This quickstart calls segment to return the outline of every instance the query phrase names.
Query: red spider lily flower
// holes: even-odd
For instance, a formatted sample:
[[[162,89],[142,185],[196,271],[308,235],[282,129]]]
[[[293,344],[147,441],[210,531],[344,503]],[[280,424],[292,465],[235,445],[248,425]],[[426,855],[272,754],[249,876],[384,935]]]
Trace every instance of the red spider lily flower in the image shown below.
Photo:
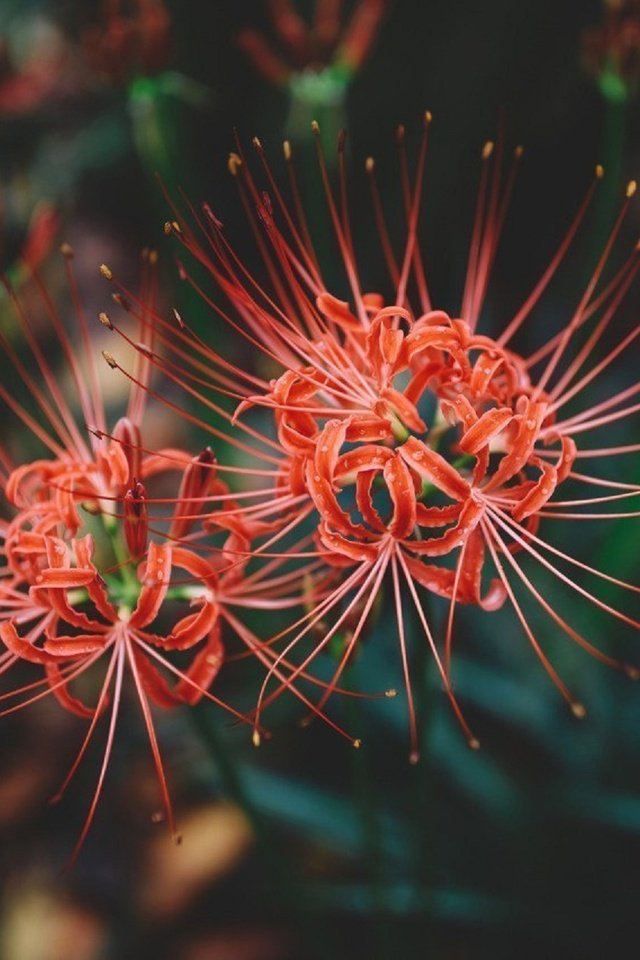
[[[283,52],[277,52],[260,32],[252,28],[245,28],[238,37],[238,44],[266,80],[276,86],[285,86],[295,75],[308,71],[318,74],[330,68],[348,77],[357,73],[372,47],[388,6],[388,0],[359,0],[354,9],[348,22],[342,25],[342,0],[316,0],[313,24],[308,26],[289,0],[269,0],[267,5],[272,27]]]
[[[359,611],[339,664],[316,706],[322,711],[361,637],[379,591],[389,579],[409,708],[413,761],[419,756],[405,627],[406,605],[412,607],[435,659],[445,688],[472,747],[477,745],[453,694],[450,663],[456,605],[469,604],[491,611],[510,603],[537,657],[578,718],[586,711],[562,680],[531,627],[513,585],[521,585],[567,637],[605,663],[636,677],[637,669],[604,653],[566,621],[535,585],[523,560],[536,562],[568,588],[635,630],[639,620],[599,598],[565,569],[588,573],[634,594],[640,590],[563,552],[539,534],[540,521],[640,515],[637,510],[594,514],[592,507],[638,497],[639,485],[580,471],[579,460],[637,453],[638,445],[580,448],[581,435],[638,414],[640,382],[593,401],[589,390],[638,339],[640,324],[595,358],[640,266],[636,247],[613,273],[609,263],[636,185],[632,182],[591,278],[557,331],[528,357],[515,352],[510,343],[533,313],[562,262],[586,214],[603,172],[600,166],[547,268],[503,330],[494,336],[477,330],[522,150],[517,149],[505,182],[502,176],[502,149],[486,143],[461,305],[457,313],[434,309],[418,236],[429,117],[427,113],[415,178],[410,179],[402,128],[398,133],[407,236],[399,255],[392,249],[372,159],[365,164],[371,182],[373,214],[393,291],[390,299],[363,290],[350,223],[343,136],[338,149],[339,191],[336,199],[329,180],[316,127],[321,179],[352,303],[336,299],[324,282],[296,182],[291,147],[284,144],[294,206],[290,209],[256,139],[268,192],[261,191],[241,152],[232,154],[229,164],[252,222],[268,281],[262,284],[251,275],[208,206],[192,222],[178,214],[166,227],[213,278],[229,307],[212,298],[181,263],[180,272],[214,311],[279,373],[270,382],[238,366],[194,334],[181,316],[172,321],[154,314],[158,348],[151,360],[171,381],[229,423],[229,443],[255,464],[239,470],[271,478],[272,486],[244,513],[268,525],[252,549],[263,556],[286,551],[291,538],[314,524],[316,552],[291,548],[291,560],[320,555],[326,566],[319,574],[315,609],[271,641],[287,639],[265,679],[255,713],[256,722],[286,686],[267,692],[276,670],[293,661],[318,624],[333,616],[333,623],[286,677],[293,684]],[[435,641],[419,595],[419,587],[450,600],[444,652]],[[561,499],[560,490],[569,479],[586,491],[574,499]],[[188,418],[217,437],[225,433],[190,414]],[[235,415],[222,405],[225,397],[237,402]],[[124,291],[135,314],[144,306]],[[263,417],[272,410],[276,438]]]
[[[70,333],[35,272],[33,277],[66,361],[80,408],[79,423],[17,296],[7,281],[6,288],[32,355],[32,364],[3,337],[2,344],[27,395],[23,404],[19,390],[0,384],[0,400],[47,449],[48,457],[15,466],[7,451],[0,451],[2,490],[15,515],[1,524],[3,566],[0,572],[0,674],[19,661],[42,666],[44,678],[0,696],[14,703],[0,710],[2,716],[52,694],[64,708],[90,720],[88,733],[63,789],[76,771],[103,713],[110,712],[106,746],[95,794],[75,852],[79,850],[93,820],[112,748],[126,670],[131,675],[147,730],[169,824],[176,831],[150,704],[166,709],[207,699],[221,706],[239,721],[246,718],[208,691],[223,663],[220,608],[216,592],[220,578],[214,565],[183,541],[190,519],[188,498],[179,493],[176,508],[168,518],[150,514],[150,503],[165,502],[146,495],[150,483],[170,472],[180,476],[180,490],[194,493],[193,518],[199,517],[211,483],[206,470],[215,465],[209,453],[195,459],[180,450],[149,451],[142,444],[142,424],[150,365],[144,353],[139,354],[136,385],[131,392],[127,412],[110,434],[89,332],[71,268],[72,251],[66,246],[64,251],[78,329]],[[95,704],[86,704],[82,695],[84,673],[103,670],[101,691]],[[141,296],[154,303],[155,254],[146,255]],[[254,580],[254,585],[238,603],[258,602],[261,591],[275,585]],[[141,317],[140,346],[148,349],[153,340],[147,317]],[[240,528],[231,518],[226,525],[228,551],[236,546]],[[190,657],[188,665],[176,666],[170,657],[174,650]],[[221,562],[233,566],[237,558],[231,560],[222,551]],[[241,575],[234,575],[235,589],[241,594]],[[188,605],[176,620],[175,604]]]
[[[113,84],[122,84],[141,76],[154,76],[164,70],[170,58],[171,50],[171,18],[162,0],[134,0],[123,4],[122,0],[103,0],[103,22],[98,26],[86,28],[81,39],[87,61],[93,71],[108,78]]]

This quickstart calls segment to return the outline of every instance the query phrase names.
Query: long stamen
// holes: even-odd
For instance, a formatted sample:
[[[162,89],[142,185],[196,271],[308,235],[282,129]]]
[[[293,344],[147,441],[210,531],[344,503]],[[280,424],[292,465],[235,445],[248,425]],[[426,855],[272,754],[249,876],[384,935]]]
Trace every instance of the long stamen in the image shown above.
[[[177,830],[171,799],[169,792],[150,707],[140,676],[136,660],[136,656],[126,626],[122,626],[123,634],[120,642],[122,647],[122,655],[126,653],[134,681],[150,744],[155,768],[160,788],[163,805],[166,813],[169,829],[175,842],[180,842],[180,836]]]
[[[571,339],[579,326],[583,313],[589,302],[608,260],[612,248],[618,235],[632,198],[636,191],[636,182],[631,180],[627,186],[625,200],[608,238],[601,256],[575,312],[565,329],[564,333],[557,346],[535,388],[534,399],[538,398],[553,374]]]
[[[595,170],[595,176],[567,232],[547,268],[527,299],[503,332],[497,339],[497,344],[503,346],[511,339],[522,325],[538,302],[556,273],[574,239],[590,205],[598,182],[602,179],[604,172],[603,168],[598,165]]]
[[[87,733],[72,765],[58,790],[50,799],[50,803],[55,804],[61,800],[79,767],[85,755],[107,702],[112,678],[119,656],[119,648],[115,643],[98,700]]]
[[[640,674],[638,669],[609,656],[604,653],[588,641],[568,624],[554,609],[534,586],[500,536],[495,528],[493,532],[502,554],[532,595],[553,620],[558,624],[565,633],[569,637],[587,652],[606,665],[624,672],[633,679],[637,679]]]
[[[116,642],[116,666],[111,714],[103,759],[92,801],[80,834],[67,865],[69,869],[76,861],[92,824],[101,794],[113,746],[117,721],[119,713],[126,651],[122,643]]]
[[[494,537],[499,545],[499,541],[492,524],[484,520],[482,526],[485,533],[485,539],[498,574],[504,586],[513,608],[536,655],[552,681],[570,707],[574,715],[580,719],[586,717],[586,711],[583,705],[575,699],[567,686],[562,680],[541,648],[516,598],[509,580],[506,575],[494,545]],[[502,550],[503,556],[506,551]]]
[[[463,715],[454,693],[443,665],[421,603],[418,596],[415,585],[402,551],[397,551],[397,557],[403,572],[411,597],[430,649],[436,664],[438,672],[442,680],[446,694],[456,717],[467,739],[468,744],[471,749],[479,749],[480,743],[472,732]]]

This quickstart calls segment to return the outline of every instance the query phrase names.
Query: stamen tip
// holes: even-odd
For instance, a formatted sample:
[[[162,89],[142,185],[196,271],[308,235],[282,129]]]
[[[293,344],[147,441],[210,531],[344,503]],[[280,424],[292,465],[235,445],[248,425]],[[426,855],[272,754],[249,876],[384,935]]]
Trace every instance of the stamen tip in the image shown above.
[[[314,120],[311,121],[311,129],[314,134],[318,134],[320,129],[318,121],[314,119]]]
[[[409,758],[409,763],[414,766],[417,765],[420,759],[419,751],[415,750],[410,753]]]
[[[112,300],[127,312],[131,312],[131,305],[128,300],[119,293],[112,293]]]
[[[595,175],[597,179],[602,179],[604,175],[604,169],[603,165],[599,164],[597,164],[595,168]]]
[[[626,675],[632,680],[637,681],[640,677],[640,669],[632,665],[625,665],[625,671]]]
[[[242,166],[242,160],[237,153],[233,152],[229,154],[227,166],[228,166],[228,169],[232,176],[237,176],[239,168]]]
[[[283,152],[285,160],[289,161],[292,156],[292,151],[291,144],[289,140],[283,140]]]
[[[365,168],[366,172],[370,173],[374,170],[375,164],[375,159],[371,156],[367,156],[365,163]]]
[[[392,688],[385,691],[385,697],[389,698],[393,698],[397,696],[397,690],[393,688]]]
[[[487,141],[483,146],[481,155],[483,160],[486,160],[490,158],[493,152],[494,148],[494,141]]]
[[[148,252],[148,262],[152,265],[157,264],[158,260],[158,252],[154,249],[150,249]]]
[[[424,114],[424,120],[425,124],[429,125],[432,122],[433,116],[431,112],[432,111],[426,110]]]
[[[262,149],[262,144],[260,139],[256,136],[255,135],[252,139],[252,143],[255,149],[259,151],[263,150]]]
[[[522,145],[517,145],[514,151],[514,156],[519,159],[523,156],[524,152],[524,146]]]
[[[476,737],[471,737],[468,741],[468,745],[470,749],[475,751],[480,749],[480,742]]]
[[[65,242],[61,244],[60,249],[61,254],[67,259],[72,259],[74,256],[74,249],[69,243]]]
[[[254,730],[252,736],[252,740],[253,746],[257,748],[261,745],[261,737],[260,733],[256,730]]]
[[[626,190],[626,197],[629,198],[633,197],[635,195],[637,188],[637,183],[635,180],[631,180],[627,185]]]
[[[99,312],[98,318],[101,324],[106,327],[110,330],[113,330],[113,325],[109,317],[106,312]]]
[[[103,350],[102,355],[105,360],[112,369],[117,368],[117,362],[112,354],[105,350]]]
[[[113,274],[111,270],[105,263],[100,265],[99,270],[100,273],[103,278],[109,281],[113,279]]]
[[[574,702],[570,704],[572,712],[577,719],[584,719],[587,713],[586,709],[582,703],[578,702]]]
[[[355,749],[359,749],[360,748],[362,743],[361,739],[357,738],[353,740],[352,745]]]

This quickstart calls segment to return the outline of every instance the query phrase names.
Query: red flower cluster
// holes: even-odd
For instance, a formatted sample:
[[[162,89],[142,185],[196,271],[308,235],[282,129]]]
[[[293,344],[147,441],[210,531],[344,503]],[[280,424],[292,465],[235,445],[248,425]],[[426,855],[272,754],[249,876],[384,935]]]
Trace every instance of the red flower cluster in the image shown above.
[[[87,431],[77,422],[18,298],[8,289],[32,355],[33,370],[6,340],[1,343],[39,413],[35,415],[2,383],[0,399],[45,446],[49,456],[17,467],[3,450],[4,492],[14,511],[3,526],[4,558],[0,604],[3,671],[20,659],[43,667],[45,677],[4,697],[29,695],[8,710],[53,693],[64,707],[91,719],[89,730],[71,777],[102,714],[111,711],[105,758],[82,840],[95,810],[112,745],[126,667],[140,701],[170,822],[172,814],[149,704],[165,708],[216,698],[210,691],[231,639],[265,669],[255,707],[249,715],[221,703],[238,719],[250,722],[260,743],[265,710],[286,691],[359,746],[324,710],[333,693],[364,697],[339,685],[386,590],[395,618],[408,706],[412,761],[419,759],[418,728],[413,700],[407,618],[412,610],[470,746],[478,746],[454,693],[452,677],[453,624],[458,604],[492,611],[510,604],[535,654],[578,718],[586,712],[556,672],[517,595],[524,589],[566,637],[605,663],[636,677],[637,669],[608,655],[564,618],[531,577],[531,560],[588,602],[636,630],[639,620],[602,599],[566,570],[575,569],[637,595],[640,590],[558,549],[541,534],[542,520],[638,516],[639,511],[595,513],[590,508],[639,496],[639,485],[581,471],[580,460],[634,454],[640,445],[580,448],[576,438],[639,412],[640,380],[591,401],[588,390],[639,337],[639,324],[608,348],[603,340],[640,268],[637,248],[612,273],[609,264],[636,183],[629,183],[621,210],[589,282],[555,332],[528,357],[516,352],[511,343],[545,294],[583,220],[603,171],[597,172],[549,265],[502,332],[491,336],[478,328],[521,151],[503,179],[501,149],[486,144],[461,308],[449,314],[433,305],[418,236],[429,118],[428,114],[413,181],[399,132],[407,239],[398,255],[393,249],[371,158],[366,165],[391,295],[363,291],[350,222],[343,136],[338,145],[339,196],[331,187],[315,125],[322,184],[349,292],[348,302],[327,290],[300,197],[290,145],[284,144],[293,204],[290,209],[257,141],[253,142],[267,182],[263,192],[240,152],[228,161],[254,228],[267,280],[256,279],[227,239],[222,224],[207,205],[193,223],[178,212],[166,228],[206,270],[229,305],[211,297],[182,263],[180,274],[259,359],[257,366],[240,364],[198,336],[178,313],[168,320],[157,308],[153,282],[155,256],[146,255],[143,287],[137,295],[124,288],[105,265],[100,271],[117,289],[113,299],[140,324],[136,338],[104,313],[100,321],[136,353],[134,370],[104,351],[108,366],[129,380],[127,413],[109,430],[90,338],[65,251],[82,349],[78,350],[35,274],[54,331],[62,347]],[[196,456],[171,448],[150,451],[142,419],[148,402],[162,403],[215,443]],[[435,639],[423,599],[431,593],[450,603],[444,642]],[[82,699],[82,676],[101,661],[104,680],[96,703]],[[274,613],[256,635],[241,615],[248,609]],[[335,657],[329,681],[316,670],[323,652]],[[192,658],[177,667],[173,650]],[[194,400],[202,406],[203,416],[190,412]]]

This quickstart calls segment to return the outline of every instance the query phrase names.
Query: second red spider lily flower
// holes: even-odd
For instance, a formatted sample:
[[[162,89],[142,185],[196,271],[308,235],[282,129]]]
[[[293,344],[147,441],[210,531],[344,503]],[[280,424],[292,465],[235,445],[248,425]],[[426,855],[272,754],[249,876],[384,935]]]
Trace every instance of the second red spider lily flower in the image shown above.
[[[397,253],[391,243],[372,159],[365,163],[372,189],[372,209],[393,293],[390,298],[363,290],[350,221],[343,137],[338,149],[339,193],[334,196],[320,150],[320,176],[352,302],[339,301],[326,287],[298,193],[290,145],[284,144],[294,206],[290,209],[257,141],[255,146],[264,171],[265,193],[240,152],[231,156],[230,167],[252,220],[269,281],[258,283],[227,239],[222,225],[206,205],[195,227],[180,215],[167,227],[210,274],[230,305],[226,309],[181,267],[181,274],[229,326],[280,372],[271,382],[235,364],[193,334],[182,317],[170,322],[156,316],[159,352],[153,360],[173,382],[235,426],[229,441],[253,461],[256,473],[276,480],[250,511],[274,527],[256,551],[286,550],[288,539],[310,522],[317,524],[317,548],[328,566],[349,571],[296,627],[278,656],[291,662],[319,622],[335,614],[332,626],[288,675],[290,683],[311,666],[357,607],[361,612],[333,679],[317,704],[321,710],[358,642],[378,592],[389,579],[410,712],[413,759],[418,753],[406,635],[406,605],[413,609],[471,745],[478,743],[465,724],[450,686],[454,610],[463,602],[491,611],[509,602],[536,656],[578,717],[586,710],[558,675],[517,594],[522,587],[569,639],[606,663],[637,677],[637,669],[606,654],[576,630],[535,584],[526,564],[540,565],[569,590],[636,631],[639,619],[606,602],[580,582],[583,572],[637,596],[638,587],[595,568],[539,534],[542,520],[638,517],[638,510],[595,512],[600,504],[616,504],[639,496],[638,484],[580,469],[580,460],[624,456],[638,451],[637,444],[581,448],[582,435],[638,414],[638,381],[592,400],[591,385],[602,384],[615,362],[638,340],[639,325],[605,347],[606,337],[640,266],[636,247],[612,270],[613,251],[636,186],[632,181],[593,273],[556,331],[528,356],[517,353],[510,343],[531,317],[561,264],[586,215],[603,172],[600,166],[549,264],[503,329],[492,335],[477,330],[522,150],[517,150],[505,181],[502,176],[502,150],[489,143],[483,148],[481,179],[463,292],[458,313],[434,309],[418,232],[429,114],[414,181],[410,181],[402,128],[398,135],[407,232],[404,247]],[[419,595],[421,588],[449,599],[450,607],[443,653],[435,641]],[[256,716],[283,691],[282,683],[268,693],[269,674],[260,694]],[[221,404],[224,396],[240,400],[234,420]],[[263,414],[273,413],[278,441],[270,434]],[[593,349],[600,344],[605,351],[596,361]]]
[[[143,417],[150,366],[145,353],[153,339],[146,315],[141,318],[137,385],[131,390],[127,411],[109,434],[92,341],[71,268],[72,250],[64,250],[78,330],[70,332],[36,274],[32,277],[62,351],[81,410],[80,421],[34,331],[30,319],[8,281],[6,287],[32,357],[2,340],[25,398],[15,386],[0,385],[0,402],[21,421],[24,431],[40,441],[49,455],[18,466],[2,451],[3,493],[14,515],[2,523],[2,577],[0,581],[0,636],[5,650],[0,656],[0,673],[9,670],[18,660],[42,667],[43,678],[2,694],[0,715],[11,713],[42,697],[53,695],[63,707],[91,721],[86,738],[65,785],[78,767],[102,715],[109,712],[107,743],[95,793],[76,851],[80,848],[95,814],[114,740],[125,675],[129,673],[142,710],[169,824],[175,834],[175,825],[150,704],[166,709],[208,698],[238,720],[245,718],[209,691],[224,661],[219,604],[214,592],[218,579],[214,566],[166,528],[169,521],[178,535],[189,507],[182,496],[167,523],[149,516],[147,489],[166,474],[174,474],[197,495],[207,488],[210,459],[199,462],[197,484],[188,482],[194,471],[193,457],[172,448],[152,452],[143,445]],[[145,255],[141,297],[155,303],[155,254]],[[102,671],[101,691],[95,703],[85,703],[84,674]],[[179,666],[172,660],[173,651],[184,653]],[[196,495],[195,515],[203,508]]]

